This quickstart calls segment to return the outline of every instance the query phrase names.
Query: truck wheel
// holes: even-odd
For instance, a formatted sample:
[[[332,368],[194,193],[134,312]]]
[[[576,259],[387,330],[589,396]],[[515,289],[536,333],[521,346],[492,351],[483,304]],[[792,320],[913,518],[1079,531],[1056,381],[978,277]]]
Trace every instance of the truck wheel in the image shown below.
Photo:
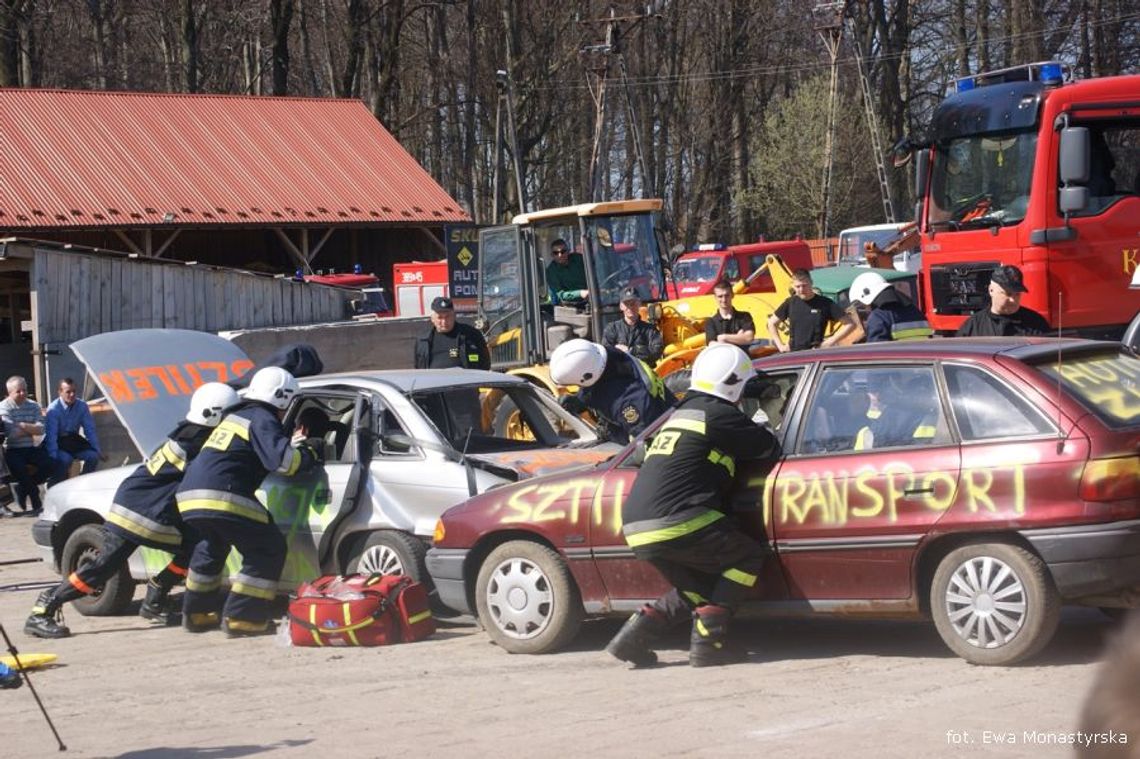
[[[506,438],[514,440],[526,440],[531,441],[535,439],[533,432],[522,420],[522,416],[514,400],[509,397],[504,397],[496,408],[493,421],[493,427],[496,437]]]
[[[510,653],[537,654],[552,652],[566,645],[576,634],[585,615],[578,589],[563,559],[552,548],[530,541],[520,540],[507,542],[493,550],[481,565],[476,586],[476,605],[479,619],[495,643]]]
[[[346,564],[345,573],[374,574],[402,574],[430,588],[430,579],[425,565],[426,548],[422,541],[407,533],[396,530],[381,530],[369,534],[355,545]]]
[[[957,654],[973,664],[988,665],[1010,665],[1029,658],[1039,652],[1054,636],[1060,617],[1060,598],[1046,567],[1039,557],[1020,547],[1007,544],[993,543],[967,545],[950,552],[939,564],[931,585],[930,606],[936,627],[944,642]]]
[[[104,585],[93,593],[74,601],[73,606],[81,614],[87,616],[109,616],[123,613],[133,600],[135,585],[128,567],[124,562]],[[87,524],[79,527],[68,537],[61,555],[61,575],[65,578],[80,568],[97,560],[102,553],[104,545],[104,532],[99,525]]]

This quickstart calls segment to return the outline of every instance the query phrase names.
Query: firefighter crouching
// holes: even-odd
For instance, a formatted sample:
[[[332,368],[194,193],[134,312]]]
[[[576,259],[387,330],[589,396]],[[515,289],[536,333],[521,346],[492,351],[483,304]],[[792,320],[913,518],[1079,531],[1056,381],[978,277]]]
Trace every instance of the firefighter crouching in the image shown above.
[[[191,557],[183,610],[183,626],[191,633],[222,627],[230,637],[270,634],[275,630],[268,620],[287,553],[286,541],[266,509],[254,494],[267,473],[275,471],[289,476],[308,471],[320,463],[316,453],[307,445],[292,447],[280,421],[299,388],[292,374],[278,367],[267,367],[254,374],[242,401],[228,413],[206,441],[199,456],[188,469],[177,492],[178,508],[184,521],[197,531],[201,538]],[[231,577],[231,591],[222,609],[221,591],[222,571],[232,546],[243,556],[240,571]]]
[[[655,434],[633,486],[622,507],[623,532],[636,557],[654,565],[675,589],[635,613],[607,646],[608,653],[635,666],[649,666],[657,661],[651,644],[675,622],[691,617],[692,627],[689,664],[696,667],[724,664],[742,659],[745,652],[726,648],[726,633],[736,604],[755,586],[762,564],[762,546],[739,530],[723,511],[739,460],[771,458],[776,452],[777,441],[770,431],[749,419],[737,406],[747,381],[754,374],[749,357],[734,344],[715,343],[700,353],[693,366],[689,394]]]
[[[166,608],[170,589],[186,577],[190,557],[197,537],[180,519],[175,499],[175,492],[187,466],[197,455],[208,437],[221,420],[224,410],[240,402],[236,391],[224,384],[213,382],[200,386],[193,394],[187,414],[164,443],[119,486],[103,528],[103,546],[96,561],[81,566],[55,588],[41,593],[24,628],[27,634],[43,638],[64,638],[71,632],[57,619],[64,604],[90,594],[105,584],[140,545],[174,553],[172,561],[148,583],[146,595],[139,616],[166,624],[176,623],[177,615]]]

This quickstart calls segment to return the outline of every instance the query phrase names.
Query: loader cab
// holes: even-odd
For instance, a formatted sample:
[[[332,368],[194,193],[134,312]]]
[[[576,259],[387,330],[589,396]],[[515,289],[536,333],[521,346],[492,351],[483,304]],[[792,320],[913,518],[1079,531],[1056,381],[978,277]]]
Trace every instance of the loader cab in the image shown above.
[[[635,200],[588,204],[535,212],[516,217],[510,225],[480,231],[480,260],[479,323],[486,336],[494,369],[502,369],[545,363],[556,346],[576,336],[600,342],[605,324],[621,318],[619,304],[621,291],[632,286],[646,303],[665,299],[665,279],[657,217],[662,205],[660,200]],[[553,290],[546,274],[555,263],[550,250],[559,239],[572,256],[580,256],[585,273],[585,297],[561,297]]]

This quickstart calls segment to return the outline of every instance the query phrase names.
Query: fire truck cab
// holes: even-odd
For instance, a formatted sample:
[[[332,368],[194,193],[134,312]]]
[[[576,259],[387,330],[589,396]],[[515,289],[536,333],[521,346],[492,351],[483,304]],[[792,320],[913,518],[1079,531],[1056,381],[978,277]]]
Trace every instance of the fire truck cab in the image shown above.
[[[1070,333],[1118,339],[1140,306],[1140,292],[1128,288],[1140,258],[1140,75],[1072,81],[1062,63],[1044,62],[960,78],[955,92],[938,106],[916,160],[916,185],[921,201],[917,213],[922,235],[923,286],[929,321],[938,332],[953,332],[971,312],[987,306],[987,284],[994,267],[1013,264],[1021,268],[1027,289],[1021,304],[1042,314],[1052,327]]]

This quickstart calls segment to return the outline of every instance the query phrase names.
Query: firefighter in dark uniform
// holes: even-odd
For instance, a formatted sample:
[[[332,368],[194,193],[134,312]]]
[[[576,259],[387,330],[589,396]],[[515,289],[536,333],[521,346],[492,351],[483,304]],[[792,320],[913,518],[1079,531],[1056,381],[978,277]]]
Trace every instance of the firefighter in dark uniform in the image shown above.
[[[921,311],[901,296],[882,275],[876,272],[866,272],[856,277],[848,291],[851,302],[859,303],[872,309],[864,325],[867,343],[926,339],[933,336],[933,330]]]
[[[206,383],[193,393],[188,414],[162,445],[119,486],[103,528],[103,546],[96,561],[81,566],[55,588],[41,593],[25,626],[26,634],[43,638],[64,638],[71,632],[57,620],[63,604],[94,592],[113,575],[140,545],[174,553],[172,561],[148,583],[147,591],[139,616],[168,625],[178,618],[167,609],[167,598],[171,588],[186,578],[190,555],[197,538],[180,520],[174,496],[188,463],[195,458],[209,435],[222,419],[223,411],[239,402],[237,392],[222,383]]]
[[[628,353],[581,339],[573,339],[558,346],[551,355],[550,368],[551,379],[560,386],[577,385],[580,389],[578,393],[565,395],[559,401],[570,413],[579,414],[588,409],[593,412],[614,442],[626,443],[673,406],[673,398],[657,375],[643,362]]]
[[[230,637],[267,634],[274,631],[268,619],[287,554],[286,541],[267,509],[256,498],[255,492],[269,471],[292,475],[307,471],[320,463],[316,453],[305,443],[293,448],[280,420],[299,389],[296,380],[286,370],[270,366],[255,373],[242,401],[226,415],[204,445],[201,453],[188,469],[177,492],[178,507],[184,521],[202,536],[191,557],[183,611],[183,626],[194,633],[222,626]],[[240,571],[231,577],[231,592],[221,609],[222,571],[232,546],[243,556]]]
[[[606,648],[611,655],[640,667],[657,662],[651,644],[676,621],[692,619],[689,663],[697,667],[731,663],[742,656],[725,646],[729,621],[738,602],[756,585],[762,564],[762,546],[739,530],[724,510],[739,460],[773,458],[777,447],[776,439],[768,429],[748,418],[737,405],[746,383],[754,374],[749,357],[737,346],[715,343],[700,353],[694,363],[690,389],[683,401],[655,434],[636,479],[622,507],[623,534],[636,557],[654,565],[675,589],[635,613]]]

